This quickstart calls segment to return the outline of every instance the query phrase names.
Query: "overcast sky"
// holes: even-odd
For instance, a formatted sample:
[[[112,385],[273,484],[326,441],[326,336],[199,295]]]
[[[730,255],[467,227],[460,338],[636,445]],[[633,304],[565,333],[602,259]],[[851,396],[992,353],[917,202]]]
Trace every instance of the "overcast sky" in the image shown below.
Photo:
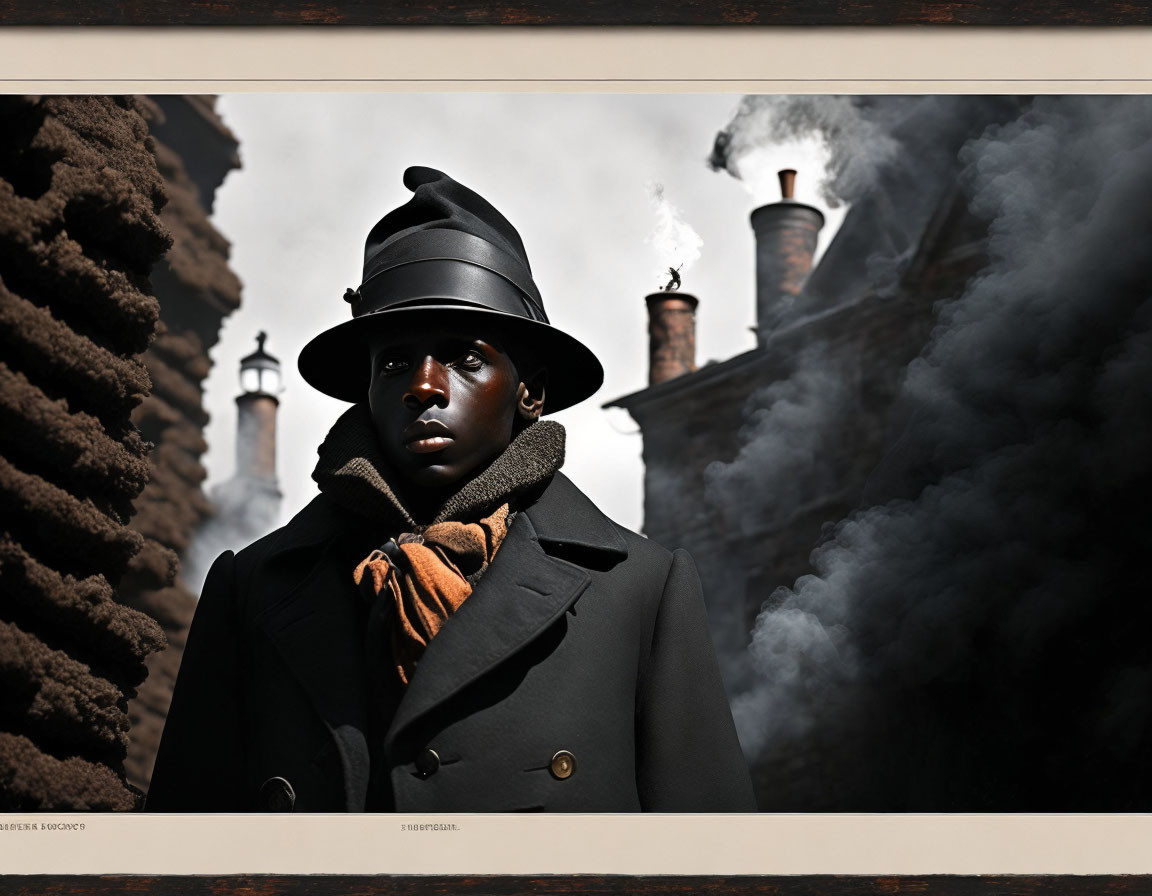
[[[311,476],[318,444],[346,405],[313,391],[296,373],[296,356],[310,337],[350,315],[342,292],[360,283],[364,237],[378,218],[410,197],[400,178],[407,165],[437,167],[487,198],[510,219],[522,237],[551,322],[588,344],[605,365],[605,384],[596,396],[555,416],[569,432],[566,472],[610,517],[636,531],[642,528],[643,468],[636,425],[623,409],[602,410],[601,404],[647,386],[646,295],[666,282],[665,266],[689,261],[698,236],[699,260],[684,267],[684,289],[701,299],[697,317],[698,363],[730,357],[754,347],[754,243],[747,216],[755,206],[780,198],[770,178],[761,178],[758,196],[728,174],[711,171],[706,163],[714,136],[728,121],[740,100],[736,95],[508,94],[309,94],[226,94],[217,108],[240,142],[242,168],[229,174],[216,196],[214,223],[232,243],[232,266],[243,282],[242,308],[226,320],[206,388],[209,487],[233,475],[238,360],[254,349],[257,330],[269,332],[267,349],[282,360],[286,379],[279,412],[278,473],[284,497],[283,522],[317,494]],[[760,169],[798,168],[797,198],[821,207],[828,217],[820,249],[836,226],[844,209],[829,211],[816,197],[824,153],[818,145],[792,143],[764,153]],[[672,258],[661,253],[655,228],[663,219],[650,193],[657,182],[682,221]]]

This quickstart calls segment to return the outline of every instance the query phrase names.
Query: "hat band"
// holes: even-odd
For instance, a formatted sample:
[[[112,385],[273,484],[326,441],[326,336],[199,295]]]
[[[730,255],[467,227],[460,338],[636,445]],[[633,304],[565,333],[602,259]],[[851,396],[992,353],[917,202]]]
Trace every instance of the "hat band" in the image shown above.
[[[392,307],[430,300],[454,301],[473,306],[478,306],[546,323],[548,319],[541,308],[514,283],[495,271],[475,263],[455,258],[430,258],[402,264],[387,269],[370,278],[359,288],[360,298],[353,306],[353,317],[380,312]]]

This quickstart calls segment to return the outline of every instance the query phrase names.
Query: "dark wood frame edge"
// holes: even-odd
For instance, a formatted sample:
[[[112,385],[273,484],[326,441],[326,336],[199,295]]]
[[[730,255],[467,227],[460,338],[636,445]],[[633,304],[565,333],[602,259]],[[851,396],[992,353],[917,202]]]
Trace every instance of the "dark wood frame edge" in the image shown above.
[[[813,0],[727,0],[718,4],[704,0],[506,0],[497,4],[478,0],[458,0],[444,4],[406,0],[253,0],[114,0],[99,4],[85,4],[72,0],[0,0],[0,24],[35,26],[297,26],[301,25],[352,26],[705,26],[1131,26],[1152,25],[1152,0],[1102,0],[1089,4],[1074,0],[1021,0],[1011,5],[995,0]]]
[[[907,875],[873,876],[818,875],[768,876],[653,876],[560,875],[548,876],[500,875],[358,876],[360,875],[33,875],[0,877],[0,896],[102,896],[114,893],[162,893],[168,896],[218,896],[225,893],[242,893],[248,896],[446,896],[453,893],[469,896],[626,896],[860,896],[864,894],[935,896],[1136,896],[1152,891],[1152,875]]]

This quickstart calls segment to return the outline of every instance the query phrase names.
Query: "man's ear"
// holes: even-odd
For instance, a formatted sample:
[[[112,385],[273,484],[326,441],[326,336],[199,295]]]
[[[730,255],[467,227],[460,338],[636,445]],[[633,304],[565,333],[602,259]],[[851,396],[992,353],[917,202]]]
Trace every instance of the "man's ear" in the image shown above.
[[[539,369],[520,383],[517,393],[517,412],[520,418],[526,421],[532,422],[539,419],[543,411],[545,397],[546,371],[543,369]]]

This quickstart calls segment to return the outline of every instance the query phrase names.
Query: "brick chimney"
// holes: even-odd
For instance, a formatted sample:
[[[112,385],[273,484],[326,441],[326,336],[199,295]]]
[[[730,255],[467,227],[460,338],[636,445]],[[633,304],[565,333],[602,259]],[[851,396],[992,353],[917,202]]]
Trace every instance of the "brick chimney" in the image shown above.
[[[757,293],[757,341],[762,347],[770,333],[787,315],[800,292],[811,269],[818,235],[824,223],[824,216],[817,208],[793,200],[796,170],[786,169],[778,172],[783,200],[754,209],[750,218],[756,241]]]
[[[662,291],[647,295],[646,299],[649,315],[649,386],[654,385],[695,370],[695,310],[699,302],[695,296],[675,291]]]

